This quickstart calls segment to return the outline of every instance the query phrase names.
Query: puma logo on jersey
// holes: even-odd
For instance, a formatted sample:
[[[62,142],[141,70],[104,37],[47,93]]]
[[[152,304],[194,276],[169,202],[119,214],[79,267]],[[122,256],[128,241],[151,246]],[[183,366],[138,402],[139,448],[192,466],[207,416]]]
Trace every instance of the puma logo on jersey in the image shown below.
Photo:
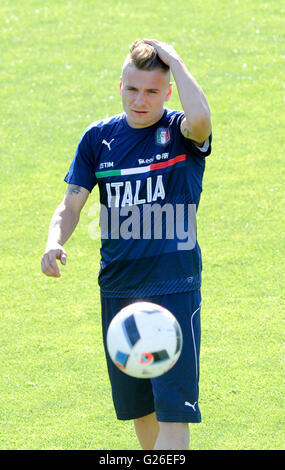
[[[197,403],[197,401],[193,404],[192,404],[187,401],[184,402],[185,406],[189,406],[190,407],[195,411],[196,411],[195,407]]]
[[[102,144],[106,145],[108,148],[110,152],[111,150],[111,143],[116,139],[113,139],[109,142],[108,142],[104,139],[103,141],[102,139]]]

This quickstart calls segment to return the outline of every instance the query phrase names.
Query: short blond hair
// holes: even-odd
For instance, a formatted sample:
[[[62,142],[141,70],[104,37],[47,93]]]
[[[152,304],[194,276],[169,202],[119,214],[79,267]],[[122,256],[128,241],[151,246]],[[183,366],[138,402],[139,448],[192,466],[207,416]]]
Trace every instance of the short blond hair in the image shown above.
[[[143,40],[135,40],[130,46],[130,52],[126,59],[123,65],[123,69],[129,65],[133,65],[140,70],[150,71],[159,68],[165,72],[169,72],[169,66],[162,61],[156,51],[154,47],[147,43]]]

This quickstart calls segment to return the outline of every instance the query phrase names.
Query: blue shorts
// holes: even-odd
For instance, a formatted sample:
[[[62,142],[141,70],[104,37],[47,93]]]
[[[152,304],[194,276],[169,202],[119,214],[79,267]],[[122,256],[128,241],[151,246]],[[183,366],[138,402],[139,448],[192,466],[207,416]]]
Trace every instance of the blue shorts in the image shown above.
[[[143,299],[121,298],[109,298],[101,297],[103,337],[109,376],[111,384],[113,401],[118,420],[126,420],[140,418],[155,411],[158,421],[167,422],[191,422],[196,423],[201,422],[201,416],[198,404],[199,383],[199,359],[201,334],[200,321],[201,293],[199,289],[191,292],[147,297]],[[171,311],[178,321],[181,327],[183,335],[183,346],[181,354],[177,362],[168,372],[156,378],[148,379],[141,379],[128,376],[117,368],[111,360],[106,347],[106,332],[113,317],[125,306],[139,300],[152,302],[161,305]]]

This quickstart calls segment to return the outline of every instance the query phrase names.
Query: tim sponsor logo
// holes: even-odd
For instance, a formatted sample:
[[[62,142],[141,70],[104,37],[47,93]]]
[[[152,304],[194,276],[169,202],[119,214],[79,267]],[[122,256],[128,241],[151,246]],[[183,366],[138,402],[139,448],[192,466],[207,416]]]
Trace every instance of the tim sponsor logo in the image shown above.
[[[114,162],[101,162],[99,168],[102,169],[110,168],[114,167]]]

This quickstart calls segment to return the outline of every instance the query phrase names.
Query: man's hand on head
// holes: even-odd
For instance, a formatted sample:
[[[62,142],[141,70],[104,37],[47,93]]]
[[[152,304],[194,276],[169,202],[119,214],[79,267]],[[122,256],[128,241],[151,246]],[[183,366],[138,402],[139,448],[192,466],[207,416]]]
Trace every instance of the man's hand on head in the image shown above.
[[[144,42],[152,46],[157,52],[157,53],[162,61],[171,68],[171,65],[173,61],[182,60],[175,50],[172,46],[166,43],[159,41],[155,39],[144,39]]]

